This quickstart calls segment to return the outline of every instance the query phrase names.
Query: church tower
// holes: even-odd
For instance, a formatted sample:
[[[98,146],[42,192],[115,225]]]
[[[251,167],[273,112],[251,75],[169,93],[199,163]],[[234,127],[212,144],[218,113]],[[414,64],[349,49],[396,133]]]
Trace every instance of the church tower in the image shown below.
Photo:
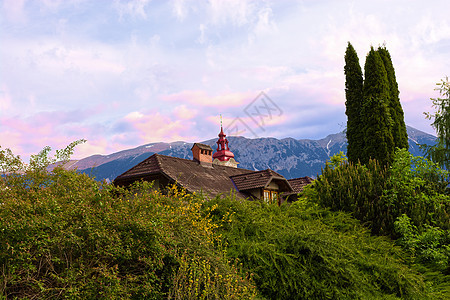
[[[219,134],[219,138],[217,142],[216,142],[218,146],[216,151],[213,155],[213,164],[215,164],[227,166],[237,168],[238,161],[237,163],[234,158],[234,154],[230,151],[228,144],[229,143],[227,139],[226,138],[226,134],[224,134],[222,126],[221,125],[221,130]]]

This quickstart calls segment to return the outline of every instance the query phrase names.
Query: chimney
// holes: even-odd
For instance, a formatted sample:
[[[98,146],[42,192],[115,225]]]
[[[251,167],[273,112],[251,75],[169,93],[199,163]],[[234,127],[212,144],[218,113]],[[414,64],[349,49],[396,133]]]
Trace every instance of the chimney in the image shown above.
[[[194,143],[193,147],[191,148],[193,155],[193,159],[198,162],[202,165],[208,167],[212,167],[212,148],[208,145],[203,144],[199,143]]]

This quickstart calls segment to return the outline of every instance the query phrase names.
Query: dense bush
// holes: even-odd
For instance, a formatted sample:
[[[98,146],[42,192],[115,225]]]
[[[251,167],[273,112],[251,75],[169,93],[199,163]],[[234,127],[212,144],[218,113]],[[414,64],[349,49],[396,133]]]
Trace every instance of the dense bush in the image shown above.
[[[450,274],[450,231],[441,229],[441,228],[428,225],[423,225],[421,230],[416,226],[411,223],[411,219],[405,214],[399,217],[395,223],[396,232],[400,234],[401,237],[396,242],[407,250],[422,263],[440,271]]]
[[[225,199],[217,199],[204,205],[216,207],[212,215],[214,220],[220,224],[219,229],[227,244],[227,255],[232,259],[238,259],[246,272],[251,272],[260,293],[269,299],[378,299],[382,298],[397,299],[412,299],[439,298],[437,294],[430,295],[426,290],[426,286],[421,276],[404,265],[402,251],[386,238],[371,236],[357,221],[345,213],[333,212],[315,207],[305,206],[305,201],[279,207],[256,202],[240,201]]]
[[[250,280],[239,275],[238,266],[224,257],[220,236],[215,233],[216,226],[206,212],[200,210],[203,200],[193,195],[188,195],[174,187],[170,189],[169,195],[162,195],[148,184],[139,184],[128,190],[119,189],[104,183],[99,183],[82,174],[57,168],[50,174],[44,166],[48,163],[47,150],[32,159],[32,164],[24,166],[12,155],[3,156],[3,166],[11,171],[9,166],[17,166],[14,173],[9,173],[0,179],[1,202],[0,207],[0,298],[28,298],[50,299],[57,298],[90,299],[246,299],[254,298],[255,290]]]
[[[389,174],[386,186],[383,192],[383,201],[385,205],[396,219],[404,214],[411,218],[411,222],[416,226],[423,229],[425,225],[432,226],[436,226],[444,230],[450,230],[450,197],[447,193],[447,188],[449,176],[448,171],[442,169],[435,163],[422,157],[414,157],[408,151],[401,149],[396,152],[395,160],[389,170]]]
[[[397,244],[401,246],[414,258],[414,262],[419,263],[427,274],[435,274],[430,277],[444,289],[450,294],[450,286],[449,282],[450,268],[450,199],[448,192],[448,185],[449,173],[441,169],[434,163],[421,157],[413,157],[408,151],[401,149],[396,152],[394,161],[388,169],[381,168],[376,161],[371,161],[365,165],[355,165],[347,163],[342,156],[333,157],[323,170],[322,175],[315,181],[314,185],[305,191],[304,198],[311,202],[317,201],[321,206],[330,208],[335,211],[344,211],[349,212],[358,219],[371,228],[372,233],[387,235],[395,239]]]
[[[383,191],[385,187],[387,179],[387,171],[385,167],[380,165],[376,160],[370,160],[366,165],[362,165],[350,163],[343,161],[334,164],[328,163],[322,170],[322,174],[314,183],[314,191],[308,189],[306,193],[315,193],[311,197],[321,205],[335,211],[339,210],[353,213],[354,217],[360,220],[371,228],[373,233],[379,233],[392,232],[393,226],[393,219],[389,212],[385,208],[382,202]]]
[[[442,170],[435,164],[421,157],[414,157],[404,149],[400,149],[395,153],[394,161],[388,170],[381,166],[374,159],[365,165],[353,164],[342,161],[338,164],[329,162],[322,171],[322,175],[314,182],[315,197],[322,206],[337,210],[350,212],[358,219],[369,226],[373,233],[395,236],[394,223],[398,217],[404,214],[410,217],[415,226],[422,226],[426,224],[432,226],[437,226],[445,230],[450,229],[450,198],[446,193],[448,172]]]

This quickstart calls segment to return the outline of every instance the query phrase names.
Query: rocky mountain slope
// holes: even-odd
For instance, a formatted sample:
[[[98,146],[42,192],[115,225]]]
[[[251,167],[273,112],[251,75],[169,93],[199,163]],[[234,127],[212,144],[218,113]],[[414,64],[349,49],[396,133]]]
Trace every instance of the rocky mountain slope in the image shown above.
[[[244,137],[229,137],[229,145],[239,163],[239,167],[254,170],[261,170],[269,168],[281,174],[287,178],[291,178],[307,176],[316,177],[327,159],[340,151],[346,152],[347,143],[344,132],[329,135],[323,139],[314,140],[286,138],[282,139],[266,138],[249,139]],[[99,180],[105,179],[111,181],[116,177],[151,155],[155,153],[183,158],[192,159],[191,147],[193,143],[175,142],[173,143],[154,143],[123,151],[106,156],[96,155],[78,161],[72,165],[83,172],[93,175]],[[417,144],[433,144],[436,138],[432,136],[409,126],[407,127],[409,138],[410,152],[414,155],[423,155]],[[200,142],[208,145],[215,150],[217,138]]]

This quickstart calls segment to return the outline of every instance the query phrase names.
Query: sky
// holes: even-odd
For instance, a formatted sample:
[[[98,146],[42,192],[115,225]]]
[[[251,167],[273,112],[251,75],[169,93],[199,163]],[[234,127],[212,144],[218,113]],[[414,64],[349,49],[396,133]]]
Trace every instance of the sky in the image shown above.
[[[86,143],[77,147],[73,158],[80,158],[95,154],[107,154],[149,143],[178,141],[197,142],[217,137],[221,120],[226,134],[251,138],[264,137],[307,139],[318,139],[344,130],[346,125],[345,99],[344,54],[349,41],[356,48],[362,69],[371,46],[385,45],[390,52],[396,73],[406,124],[431,134],[435,132],[423,113],[433,111],[430,98],[439,96],[435,84],[450,73],[450,2],[402,0],[356,1],[311,0],[297,1],[194,0],[154,1],[146,0],[3,0],[0,5],[0,145],[25,158],[47,146],[59,150],[77,139],[87,139]]]

